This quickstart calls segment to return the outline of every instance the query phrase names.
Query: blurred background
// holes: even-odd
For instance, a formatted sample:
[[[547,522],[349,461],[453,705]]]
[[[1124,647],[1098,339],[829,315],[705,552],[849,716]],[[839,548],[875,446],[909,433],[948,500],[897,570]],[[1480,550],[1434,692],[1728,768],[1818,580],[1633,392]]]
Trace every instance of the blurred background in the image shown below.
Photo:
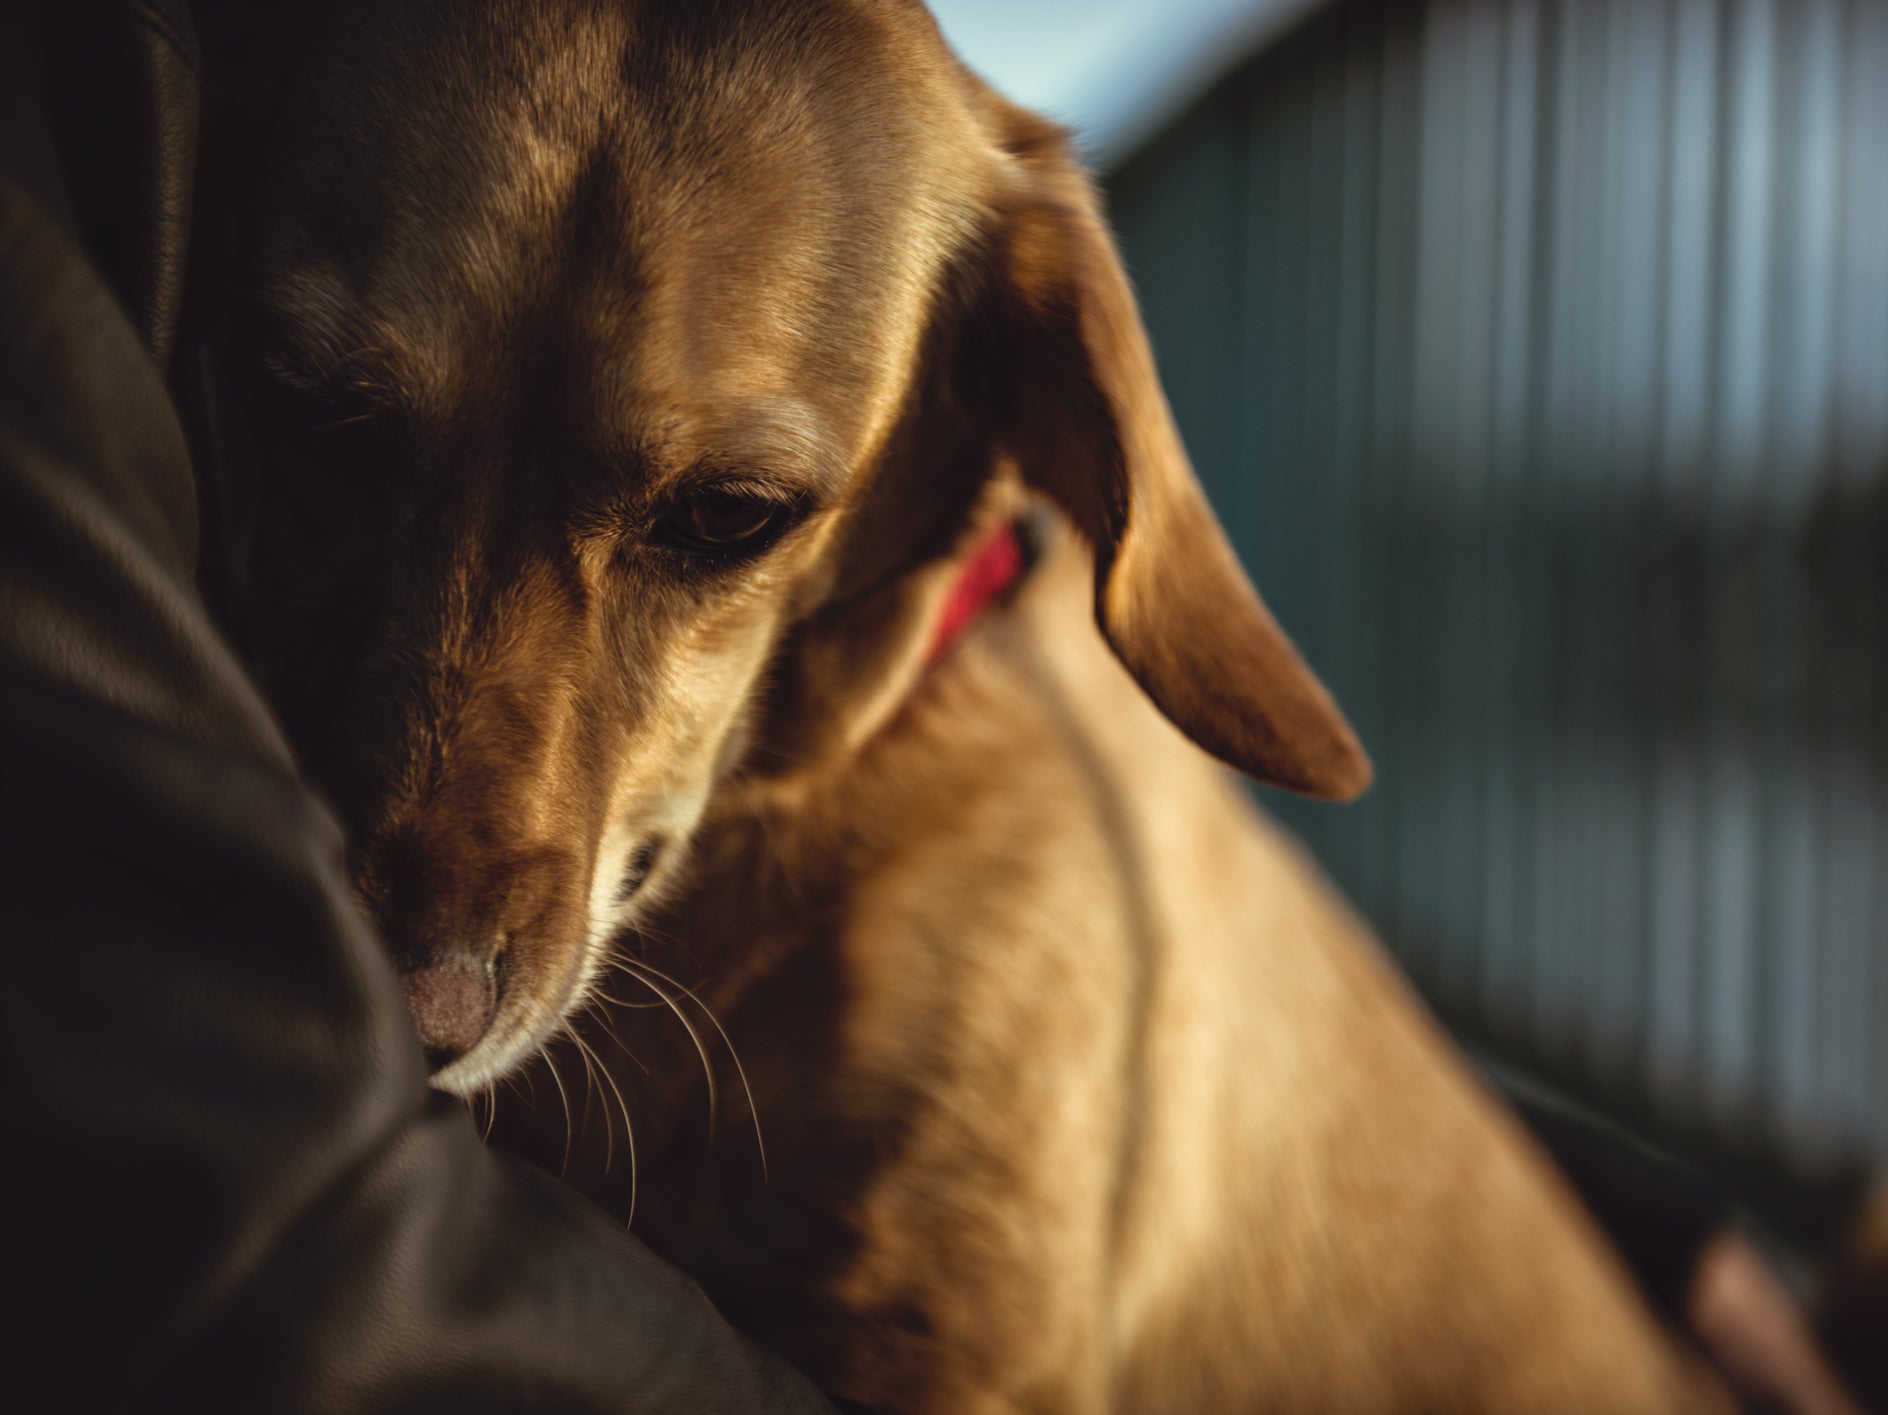
[[[1363,803],[1334,809],[1267,795],[1375,923],[1440,1014],[1482,1058],[1546,1080],[1723,1177],[1765,1219],[1817,1246],[1847,1210],[1831,1196],[1888,1160],[1888,4],[1880,0],[1082,0],[933,0],[959,52],[1011,96],[1069,122],[1104,181],[1169,393],[1203,480],[1262,591],[1346,706],[1379,768]]]

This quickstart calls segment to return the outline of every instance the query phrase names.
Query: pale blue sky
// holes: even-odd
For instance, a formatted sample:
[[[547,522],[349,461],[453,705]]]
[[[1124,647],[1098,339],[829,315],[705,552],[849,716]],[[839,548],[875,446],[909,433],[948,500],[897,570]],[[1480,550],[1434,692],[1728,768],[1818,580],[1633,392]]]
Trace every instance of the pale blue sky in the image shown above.
[[[930,0],[946,35],[967,61],[1006,94],[1073,127],[1090,159],[1105,168],[1183,109],[1188,101],[1248,56],[1267,38],[1313,7],[1314,0]]]

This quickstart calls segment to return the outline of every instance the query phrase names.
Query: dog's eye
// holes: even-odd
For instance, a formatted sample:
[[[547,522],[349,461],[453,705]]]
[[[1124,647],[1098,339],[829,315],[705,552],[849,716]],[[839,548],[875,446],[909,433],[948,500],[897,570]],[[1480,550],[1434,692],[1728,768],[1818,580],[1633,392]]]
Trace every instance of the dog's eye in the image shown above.
[[[712,487],[698,490],[677,501],[664,515],[658,525],[662,538],[677,548],[697,553],[712,554],[756,547],[784,528],[792,508],[787,504],[732,488]]]

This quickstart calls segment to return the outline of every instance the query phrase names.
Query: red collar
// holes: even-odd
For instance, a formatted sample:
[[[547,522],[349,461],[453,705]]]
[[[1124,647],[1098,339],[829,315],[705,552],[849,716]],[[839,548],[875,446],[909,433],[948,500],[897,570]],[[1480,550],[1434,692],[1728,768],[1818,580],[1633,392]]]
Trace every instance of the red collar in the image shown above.
[[[1016,522],[1005,521],[962,562],[935,626],[925,660],[927,664],[935,664],[985,611],[1002,600],[1018,583],[1026,568],[1026,558]]]

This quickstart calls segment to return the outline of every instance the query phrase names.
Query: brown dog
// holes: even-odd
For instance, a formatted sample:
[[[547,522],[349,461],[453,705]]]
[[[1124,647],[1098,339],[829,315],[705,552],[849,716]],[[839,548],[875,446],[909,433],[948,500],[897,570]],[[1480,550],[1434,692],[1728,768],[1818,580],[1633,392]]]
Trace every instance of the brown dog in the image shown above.
[[[472,1095],[529,1061],[586,1001],[604,1014],[598,1051],[640,1144],[640,1230],[833,1391],[898,1410],[1689,1411],[1717,1408],[1554,1178],[1460,1064],[1351,915],[1205,750],[1263,780],[1335,798],[1361,790],[1369,770],[1344,721],[1247,585],[1191,475],[1095,196],[1051,127],[999,101],[963,70],[909,0],[546,0],[480,4],[322,6],[285,102],[248,346],[268,472],[256,574],[269,671],[308,761],[353,826],[359,892],[384,929],[444,1088]],[[731,1103],[704,1144],[700,1090],[719,1065],[668,1017],[601,994],[618,937],[637,942],[615,962],[689,1016],[688,982],[740,1046],[768,1172]],[[1034,508],[1037,558],[1019,586],[938,651],[944,601],[993,531]],[[626,1140],[587,1106],[574,1174],[608,1205],[630,1207]],[[570,1140],[549,1084],[501,1109],[508,1141],[556,1164]]]

